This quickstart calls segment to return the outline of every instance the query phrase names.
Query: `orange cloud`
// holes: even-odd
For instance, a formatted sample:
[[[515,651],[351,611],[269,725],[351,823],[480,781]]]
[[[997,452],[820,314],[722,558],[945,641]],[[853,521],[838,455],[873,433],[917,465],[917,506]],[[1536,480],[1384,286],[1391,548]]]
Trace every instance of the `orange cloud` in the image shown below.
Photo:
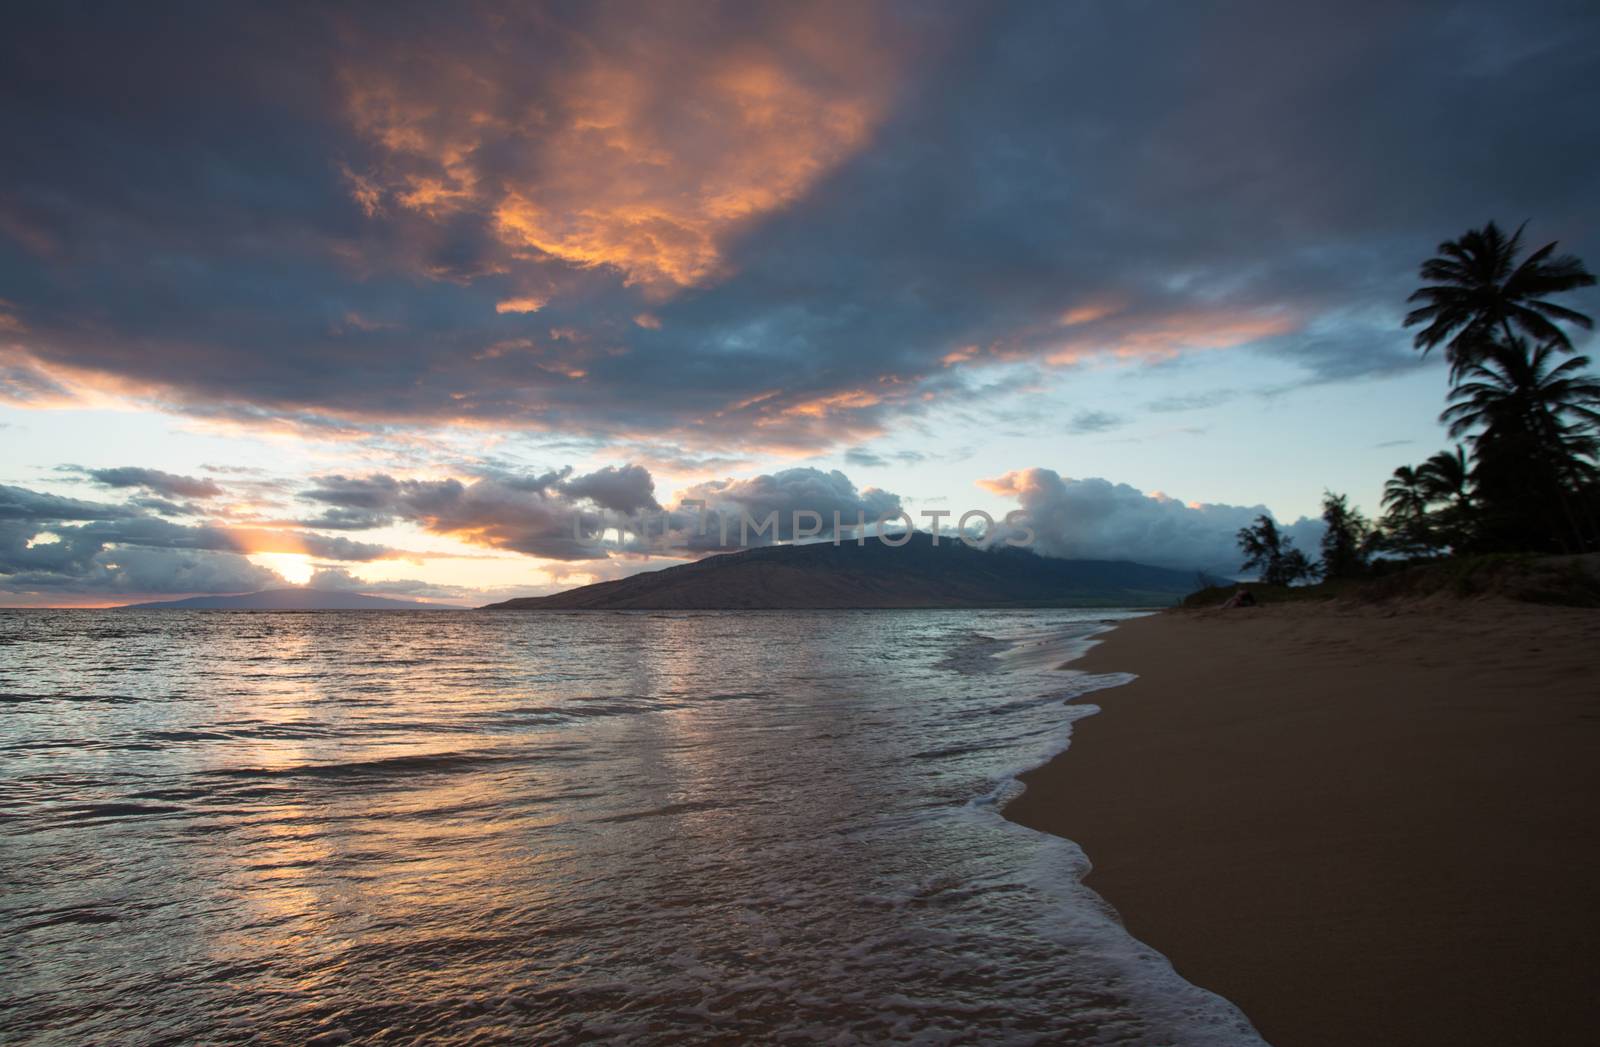
[[[726,245],[749,223],[791,204],[864,145],[885,114],[899,62],[874,43],[870,12],[854,4],[777,19],[755,38],[717,42],[670,27],[643,33],[635,26],[596,29],[534,85],[500,81],[529,78],[528,65],[485,69],[483,56],[429,55],[429,77],[413,77],[416,61],[350,68],[345,75],[348,117],[389,159],[382,172],[347,175],[352,195],[369,216],[394,208],[438,220],[468,207],[489,215],[494,236],[526,263],[554,259],[579,268],[610,267],[659,300],[681,288],[711,282],[727,272]],[[484,156],[491,146],[501,167],[487,171]]]
[[[808,457],[821,448],[873,438],[884,434],[890,418],[897,409],[919,409],[936,396],[922,382],[891,373],[878,376],[872,386],[803,394],[771,389],[731,403],[685,426],[661,432],[630,434],[640,440],[672,439],[691,446],[704,445],[707,433],[712,433],[723,448],[783,457]]]
[[[1205,309],[1180,311],[1139,318],[1127,323],[1110,325],[1104,330],[1090,330],[1059,343],[1044,353],[1045,363],[1061,366],[1079,363],[1092,357],[1106,355],[1125,360],[1167,360],[1187,351],[1229,348],[1295,330],[1299,322],[1295,316],[1280,310],[1233,311]]]
[[[1086,304],[1064,311],[1059,318],[1059,323],[1063,326],[1076,326],[1101,320],[1120,311],[1121,305],[1107,302]]]
[[[85,368],[44,361],[22,344],[0,341],[0,402],[35,409],[121,408],[137,400],[157,394],[158,386]],[[23,333],[19,324],[15,330],[19,334]]]
[[[817,397],[789,405],[782,409],[781,416],[797,416],[820,419],[843,412],[875,406],[883,402],[880,397],[866,390],[849,390]]]
[[[524,314],[538,311],[547,304],[544,299],[532,296],[521,296],[500,301],[496,303],[495,310],[497,314],[505,314],[509,313]]]
[[[967,345],[946,353],[939,362],[947,368],[962,364],[989,364],[1037,361],[1053,366],[1071,366],[1096,360],[1159,361],[1190,351],[1228,348],[1297,330],[1303,321],[1300,314],[1282,307],[1246,308],[1209,307],[1160,311],[1131,309],[1119,302],[1100,302],[1072,307],[1051,320],[1022,327],[985,346]],[[1072,330],[1063,336],[1063,326]]]
[[[1023,469],[1009,472],[995,478],[981,478],[974,482],[979,488],[1001,496],[1016,497],[1036,486],[1035,469]]]

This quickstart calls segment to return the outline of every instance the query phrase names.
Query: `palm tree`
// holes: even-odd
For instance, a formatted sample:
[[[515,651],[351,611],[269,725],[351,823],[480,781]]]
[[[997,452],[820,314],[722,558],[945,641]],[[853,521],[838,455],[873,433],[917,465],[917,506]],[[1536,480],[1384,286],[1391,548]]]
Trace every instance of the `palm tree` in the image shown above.
[[[1427,510],[1429,501],[1426,491],[1426,483],[1419,469],[1407,465],[1395,469],[1391,477],[1385,484],[1381,501],[1386,511],[1381,522],[1386,546],[1400,552],[1412,555],[1428,551],[1434,544],[1431,538]]]
[[[1473,520],[1471,486],[1471,474],[1465,449],[1460,443],[1451,450],[1437,452],[1416,470],[1425,501],[1429,506],[1444,502],[1444,508],[1432,514],[1429,531],[1438,544],[1446,545],[1459,552],[1472,541]]]
[[[1398,519],[1413,520],[1420,518],[1426,511],[1429,500],[1425,493],[1425,483],[1418,469],[1408,466],[1402,466],[1395,469],[1391,477],[1385,484],[1381,502],[1388,512]]]
[[[1430,457],[1416,472],[1427,504],[1445,502],[1458,511],[1465,512],[1470,506],[1470,472],[1464,447],[1458,443],[1452,451],[1441,451]]]
[[[1590,364],[1587,356],[1577,356],[1551,366],[1561,346],[1549,341],[1530,353],[1521,338],[1492,344],[1481,360],[1465,365],[1450,395],[1451,404],[1441,416],[1453,438],[1477,430],[1471,438],[1477,464],[1473,474],[1487,497],[1497,503],[1501,515],[1522,515],[1559,508],[1563,523],[1580,550],[1587,544],[1572,509],[1572,492],[1596,479],[1594,460],[1600,448],[1600,381],[1582,372]]]
[[[1559,347],[1549,342],[1529,353],[1523,340],[1517,339],[1510,344],[1493,344],[1487,358],[1464,369],[1461,382],[1450,393],[1451,404],[1441,416],[1441,420],[1450,423],[1450,435],[1459,436],[1481,426],[1484,435],[1521,430],[1553,447],[1584,436],[1600,424],[1600,381],[1581,372],[1591,363],[1587,355],[1570,358],[1551,368],[1550,364]]]
[[[1572,351],[1571,341],[1555,320],[1592,328],[1591,317],[1548,301],[1548,296],[1592,285],[1597,282],[1575,255],[1552,256],[1558,244],[1551,241],[1518,263],[1523,226],[1508,238],[1492,220],[1484,228],[1470,230],[1458,239],[1440,244],[1439,255],[1422,263],[1420,276],[1429,283],[1413,293],[1407,301],[1425,303],[1406,315],[1404,326],[1427,324],[1414,338],[1414,346],[1425,353],[1444,342],[1454,376],[1483,357],[1494,338],[1512,339],[1516,328],[1540,343],[1553,344],[1564,351]]]

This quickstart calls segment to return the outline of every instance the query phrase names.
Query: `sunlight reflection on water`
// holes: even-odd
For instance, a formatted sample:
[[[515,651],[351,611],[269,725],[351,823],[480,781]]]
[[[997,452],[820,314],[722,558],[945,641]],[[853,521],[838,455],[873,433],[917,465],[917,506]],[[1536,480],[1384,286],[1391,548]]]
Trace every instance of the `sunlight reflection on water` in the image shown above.
[[[9,1035],[80,1043],[197,1040],[649,1040],[1241,1042],[1252,1036],[1232,1007],[1179,981],[1160,958],[1130,941],[1072,874],[1083,867],[1077,848],[1000,820],[993,799],[1015,772],[1060,749],[1075,709],[1060,703],[1095,682],[1052,666],[1115,611],[713,613],[442,613],[0,612],[0,733],[1,1002]]]

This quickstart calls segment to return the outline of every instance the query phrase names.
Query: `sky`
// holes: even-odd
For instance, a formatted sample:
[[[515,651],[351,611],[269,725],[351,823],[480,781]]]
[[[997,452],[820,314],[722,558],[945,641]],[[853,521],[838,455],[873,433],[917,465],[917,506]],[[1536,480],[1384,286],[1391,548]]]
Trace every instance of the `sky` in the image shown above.
[[[83,605],[304,584],[470,604],[617,577],[708,552],[683,501],[724,513],[906,514],[1026,511],[1042,552],[1229,572],[1236,528],[1268,511],[1310,545],[1325,488],[1374,513],[1388,472],[1443,448],[1444,362],[1418,356],[1401,324],[1418,265],[1443,241],[1492,219],[1593,261],[1600,255],[1599,10],[1587,4],[707,3],[673,4],[46,4],[8,11],[0,48],[0,605]],[[661,541],[599,525],[666,511]],[[1592,289],[1566,304],[1600,311]]]

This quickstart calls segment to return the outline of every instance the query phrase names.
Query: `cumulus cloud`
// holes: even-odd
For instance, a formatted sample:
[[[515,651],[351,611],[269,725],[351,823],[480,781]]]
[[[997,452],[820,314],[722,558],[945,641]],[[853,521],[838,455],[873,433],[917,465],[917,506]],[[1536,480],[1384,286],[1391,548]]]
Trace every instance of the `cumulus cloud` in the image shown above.
[[[320,558],[353,561],[368,561],[398,557],[402,552],[380,544],[361,542],[341,536],[326,536],[310,532],[277,528],[227,527],[208,524],[190,526],[146,516],[115,520],[102,520],[56,529],[57,533],[75,540],[107,545],[133,545],[154,548],[224,551],[243,553],[281,553],[302,554]]]
[[[631,464],[621,467],[609,466],[595,472],[560,483],[559,490],[568,497],[586,500],[603,510],[629,515],[660,509],[654,494],[654,482],[649,471],[641,466]]]
[[[787,540],[794,538],[794,513],[811,512],[818,514],[824,534],[831,535],[835,512],[845,527],[862,518],[869,524],[902,510],[900,496],[875,487],[859,489],[845,474],[837,470],[825,472],[814,468],[794,468],[745,479],[729,479],[696,484],[685,491],[682,500],[703,502],[707,514],[715,514],[704,539],[690,532],[687,520],[682,523],[689,545],[716,545],[721,536],[719,519],[727,519],[731,534],[735,534],[742,518],[760,524],[775,512],[777,516],[776,539]],[[760,540],[772,541],[764,535]]]
[[[124,506],[68,498],[9,485],[0,484],[0,520],[37,522],[44,521],[103,520],[135,516],[137,511]]]
[[[112,547],[78,529],[62,529],[46,538],[34,527],[0,522],[0,591],[25,594],[54,593],[112,594],[117,593],[235,593],[286,584],[276,572],[256,565],[237,553],[198,549],[128,545]]]
[[[710,536],[698,535],[699,511],[681,506],[666,514],[654,495],[654,479],[645,467],[630,464],[576,476],[566,469],[539,474],[497,472],[472,481],[401,479],[385,474],[319,476],[302,497],[331,506],[317,522],[327,521],[331,513],[355,514],[360,519],[407,522],[472,543],[557,560],[605,559],[614,551],[702,551],[716,547],[720,533],[712,523]],[[829,527],[835,510],[848,523],[862,512],[869,523],[900,508],[900,497],[877,488],[859,489],[843,472],[796,468],[748,478],[717,480],[691,486],[683,492],[683,500],[701,502],[708,513],[722,514],[736,528],[743,512],[758,523],[777,511],[781,527],[754,540],[766,541],[791,539],[794,511],[816,512]],[[622,539],[602,542],[606,529]],[[660,513],[662,517],[645,523],[644,515]]]
[[[123,503],[79,499],[0,484],[0,590],[14,593],[227,592],[288,582],[245,558],[254,554],[293,554],[319,561],[311,587],[459,600],[473,595],[467,588],[409,579],[367,582],[341,564],[460,555],[446,552],[417,553],[340,533],[408,525],[466,543],[560,562],[589,563],[573,571],[611,578],[635,569],[638,557],[623,554],[696,557],[721,548],[717,526],[700,535],[698,511],[681,506],[669,512],[658,502],[650,469],[630,462],[579,474],[569,467],[534,472],[486,466],[476,478],[403,478],[385,473],[319,475],[298,491],[279,492],[320,509],[295,522],[214,518],[188,524],[165,517],[189,510],[142,492]],[[776,511],[780,525],[752,538],[757,543],[792,539],[794,512],[813,511],[827,529],[836,511],[847,525],[863,514],[869,523],[901,508],[899,496],[874,487],[860,489],[842,472],[797,468],[769,474],[697,484],[684,493],[737,526],[742,513],[759,522]],[[175,491],[171,474],[129,467],[112,478],[145,493],[161,482]],[[236,482],[258,485],[256,477]]]
[[[94,563],[98,571],[74,580],[66,589],[114,593],[240,593],[281,586],[285,580],[275,572],[252,563],[242,555],[130,547],[96,553]],[[20,588],[27,588],[30,580],[26,576],[12,580]]]
[[[140,497],[125,503],[94,502],[0,484],[0,589],[12,592],[112,593],[236,592],[269,583],[284,584],[282,577],[247,560],[247,553],[293,553],[329,560],[360,562],[397,558],[409,554],[380,544],[288,528],[176,523],[159,515],[177,507]],[[147,484],[129,484],[146,490]]]
[[[588,495],[570,497],[560,488],[567,471],[539,475],[500,474],[466,482],[453,478],[440,480],[400,479],[384,474],[351,477],[338,474],[316,477],[313,487],[301,493],[304,498],[329,505],[338,520],[404,521],[475,544],[557,560],[603,559],[608,553],[575,527],[575,515]],[[633,472],[615,471],[578,478],[584,489],[605,496],[622,495],[628,487],[621,477],[632,480],[636,492],[638,479]]]
[[[1188,504],[1158,492],[1147,494],[1131,486],[1099,478],[1073,479],[1046,468],[1029,468],[980,482],[986,490],[1015,499],[1026,515],[1024,523],[1035,532],[1035,550],[1043,555],[1066,558],[1129,560],[1158,566],[1199,570],[1226,576],[1238,575],[1240,557],[1234,535],[1261,515],[1272,515],[1266,507],[1193,502]],[[1284,527],[1297,546],[1314,558],[1323,528],[1321,521],[1302,518]]]

